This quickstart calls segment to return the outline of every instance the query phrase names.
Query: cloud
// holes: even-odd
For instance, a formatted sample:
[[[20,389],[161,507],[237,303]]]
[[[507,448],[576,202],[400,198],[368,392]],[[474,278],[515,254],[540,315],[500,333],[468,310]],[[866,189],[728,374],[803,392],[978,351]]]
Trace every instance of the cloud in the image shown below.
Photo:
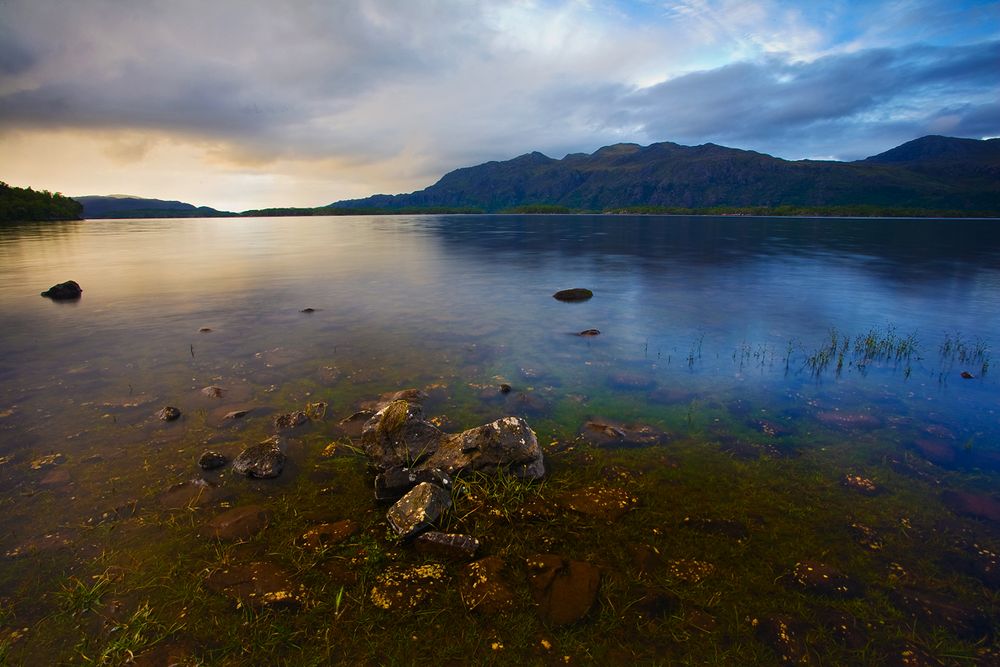
[[[996,103],[1000,36],[983,27],[997,14],[996,3],[961,2],[959,11],[944,0],[804,3],[779,0],[648,0],[639,4],[599,0],[426,0],[290,1],[281,5],[245,0],[175,0],[168,2],[0,0],[0,138],[8,149],[0,160],[7,181],[47,173],[31,161],[52,162],[53,136],[78,143],[73,154],[100,153],[108,191],[129,191],[129,181],[149,192],[152,182],[139,179],[137,166],[149,167],[163,184],[192,185],[185,173],[169,177],[165,167],[197,173],[208,184],[218,179],[220,202],[213,202],[209,185],[198,186],[199,194],[218,206],[313,205],[345,197],[422,188],[450,169],[536,150],[558,157],[620,141],[718,142],[793,158],[814,156],[863,157],[932,130],[974,136],[999,134]],[[95,192],[94,170],[82,163],[75,181],[69,166],[58,171],[67,182],[31,184],[67,191],[77,182]],[[237,184],[254,184],[241,203]],[[184,192],[163,192],[165,198],[184,197]]]
[[[1000,82],[1000,41],[967,46],[953,47],[912,46],[895,49],[875,49],[823,57],[810,62],[794,62],[778,54],[753,62],[741,62],[711,70],[692,73],[625,95],[618,103],[619,109],[609,117],[608,125],[627,124],[641,128],[646,138],[667,137],[680,142],[712,141],[772,149],[785,156],[795,156],[794,142],[805,142],[813,147],[843,142],[845,133],[867,134],[871,130],[907,127],[910,132],[926,133],[940,127],[940,118],[945,112],[954,117],[953,128],[979,126],[985,134],[1000,131],[1000,116],[990,114]],[[975,123],[963,122],[966,115],[975,117]],[[857,157],[834,150],[833,155]],[[823,138],[836,128],[836,135]]]

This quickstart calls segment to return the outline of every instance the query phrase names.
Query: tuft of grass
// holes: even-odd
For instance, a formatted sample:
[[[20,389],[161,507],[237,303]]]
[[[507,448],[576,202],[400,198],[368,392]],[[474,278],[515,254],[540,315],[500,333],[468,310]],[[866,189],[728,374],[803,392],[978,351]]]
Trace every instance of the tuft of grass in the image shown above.
[[[94,610],[99,606],[101,599],[109,587],[111,582],[106,573],[94,576],[90,582],[72,576],[67,583],[62,584],[58,595],[61,611],[68,615],[76,617]]]
[[[111,627],[109,640],[93,655],[80,654],[85,664],[104,666],[113,666],[131,664],[136,656],[149,649],[181,628],[178,623],[168,627],[154,618],[152,610],[148,603],[144,603],[126,621]]]

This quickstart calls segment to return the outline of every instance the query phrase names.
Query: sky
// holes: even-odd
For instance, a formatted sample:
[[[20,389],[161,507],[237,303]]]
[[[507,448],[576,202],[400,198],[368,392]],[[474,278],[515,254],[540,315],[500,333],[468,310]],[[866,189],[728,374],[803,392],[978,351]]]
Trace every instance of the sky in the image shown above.
[[[982,138],[1000,136],[1000,2],[963,0],[300,0],[0,0],[0,181],[70,194],[122,194],[173,199],[235,211],[274,206],[320,206],[342,199],[423,189],[452,169],[539,151],[556,158],[618,142],[716,143],[792,159],[858,160],[927,134]]]

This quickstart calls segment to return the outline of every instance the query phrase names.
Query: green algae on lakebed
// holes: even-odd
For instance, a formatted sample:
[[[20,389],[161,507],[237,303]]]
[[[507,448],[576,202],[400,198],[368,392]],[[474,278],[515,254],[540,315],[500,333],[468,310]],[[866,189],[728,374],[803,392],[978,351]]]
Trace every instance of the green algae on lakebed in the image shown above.
[[[974,564],[974,547],[996,553],[996,527],[983,519],[957,516],[940,502],[941,489],[962,484],[988,489],[995,478],[988,471],[934,467],[899,445],[921,426],[881,415],[877,424],[860,413],[756,409],[740,397],[618,411],[627,422],[645,421],[664,433],[661,445],[621,448],[595,446],[579,433],[586,414],[615,415],[620,395],[591,396],[585,404],[558,396],[550,414],[534,421],[550,472],[539,484],[477,476],[456,485],[454,506],[440,528],[480,538],[480,554],[501,558],[512,603],[491,616],[470,610],[459,591],[464,564],[426,557],[387,534],[385,505],[374,503],[367,463],[331,415],[351,413],[332,391],[285,388],[286,401],[325,400],[342,408],[290,435],[289,466],[277,480],[246,480],[224,471],[203,474],[218,487],[180,507],[159,501],[171,481],[149,470],[170,470],[178,482],[197,475],[193,463],[205,443],[230,452],[271,432],[270,414],[236,425],[213,421],[210,409],[186,411],[181,434],[169,423],[121,427],[115,419],[104,419],[90,437],[120,439],[123,427],[136,432],[116,452],[114,477],[86,449],[48,467],[69,470],[70,480],[46,485],[41,471],[6,500],[10,513],[40,525],[21,553],[8,554],[0,584],[4,593],[3,653],[12,664],[38,661],[122,664],[133,655],[157,665],[173,655],[194,664],[455,663],[555,662],[616,664],[627,662],[769,664],[795,650],[825,664],[883,664],[910,646],[946,661],[973,660],[991,646],[975,619],[996,619],[995,594]],[[580,621],[553,628],[536,613],[525,564],[534,554],[555,554],[600,568],[598,599]],[[216,571],[252,563],[273,565],[287,580],[272,601],[294,599],[294,604],[259,604],[229,598],[205,586]],[[250,504],[267,508],[267,525],[240,542],[204,538],[201,527],[224,510]],[[821,561],[856,580],[864,594],[844,599],[796,587],[791,573],[803,561]],[[432,566],[433,574],[404,612],[383,608],[376,593],[386,572],[420,571]],[[431,388],[426,408],[472,426],[495,401]],[[320,550],[305,549],[299,538],[316,524],[346,519],[358,522],[358,533]],[[922,590],[971,615],[965,626],[899,602],[898,591]],[[588,512],[579,498],[595,489],[622,489],[634,500],[620,513]],[[773,618],[794,619],[787,632],[798,633],[787,647],[761,629]],[[870,481],[876,492],[867,493],[844,482],[851,475]],[[858,537],[858,525],[878,536],[876,549]],[[36,517],[51,515],[52,532]]]

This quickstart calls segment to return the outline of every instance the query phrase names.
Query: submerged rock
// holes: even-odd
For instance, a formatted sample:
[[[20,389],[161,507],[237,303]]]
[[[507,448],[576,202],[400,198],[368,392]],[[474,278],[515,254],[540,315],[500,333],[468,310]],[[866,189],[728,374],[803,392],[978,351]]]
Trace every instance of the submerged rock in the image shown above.
[[[949,509],[957,514],[990,521],[1000,523],[1000,500],[990,495],[962,491],[948,490],[941,493],[941,500]]]
[[[873,496],[878,494],[882,489],[871,479],[855,473],[847,473],[841,479],[841,485],[847,488],[852,489],[868,496]]]
[[[41,292],[41,296],[56,300],[64,300],[79,299],[82,293],[82,289],[77,282],[72,280],[54,285],[45,291]]]
[[[451,498],[449,493],[440,487],[430,483],[424,482],[416,486],[392,506],[386,515],[390,525],[401,538],[408,538],[426,529],[440,517],[451,505]]]
[[[582,337],[591,337],[600,335],[601,332],[597,329],[586,329],[576,334]]]
[[[223,416],[223,420],[235,420],[240,419],[246,416],[251,411],[248,409],[241,409],[228,412]]]
[[[213,451],[204,451],[198,459],[198,465],[204,470],[211,470],[219,468],[227,464],[229,459],[223,454]]]
[[[214,592],[230,597],[239,604],[245,604],[257,608],[297,608],[302,604],[303,588],[295,586],[289,573],[278,566],[268,562],[256,562],[222,568],[211,573],[205,581],[205,586]]]
[[[591,290],[583,288],[572,288],[570,289],[561,290],[553,294],[553,298],[561,301],[572,302],[584,301],[593,297],[593,293]]]
[[[356,522],[350,519],[346,519],[333,523],[323,523],[307,530],[299,539],[300,544],[309,549],[316,551],[333,546],[340,543],[359,532],[360,528]]]
[[[204,536],[221,540],[245,540],[264,529],[269,524],[270,512],[261,505],[249,505],[228,510],[215,517],[202,527],[201,531]]]
[[[366,424],[362,433],[362,446],[375,467],[382,471],[406,466],[411,472],[438,469],[451,477],[473,471],[494,472],[502,469],[523,478],[540,479],[545,473],[541,450],[534,433],[522,418],[508,417],[453,435],[447,434],[424,418],[421,406],[397,399],[380,410]]]
[[[277,415],[274,419],[274,425],[277,430],[289,430],[305,424],[309,422],[309,417],[304,411],[295,411],[294,412]]]
[[[201,389],[200,392],[203,395],[212,398],[222,398],[226,392],[224,388],[217,386],[213,385],[211,386],[207,386]]]
[[[173,421],[177,419],[181,416],[181,412],[178,408],[171,406],[166,406],[157,413],[157,418],[162,421]]]
[[[489,556],[480,560],[470,563],[463,568],[459,585],[460,596],[468,609],[483,615],[492,615],[513,607],[514,596],[506,579],[506,565],[498,556]]]
[[[563,507],[582,514],[610,522],[616,521],[638,505],[638,498],[627,490],[617,486],[593,485],[584,488],[563,493],[557,500]]]
[[[40,457],[32,461],[30,464],[31,469],[36,470],[41,470],[50,468],[65,462],[65,456],[60,453],[55,453]]]
[[[282,471],[286,460],[286,456],[279,445],[280,441],[276,435],[262,442],[244,449],[233,461],[232,466],[233,471],[237,474],[252,478],[273,478],[278,476]]]
[[[580,431],[581,437],[589,443],[599,447],[643,447],[664,444],[670,440],[670,436],[666,433],[646,424],[620,424],[600,418],[586,421]]]
[[[557,555],[543,554],[527,558],[526,563],[529,574],[529,585],[533,597],[538,607],[539,616],[547,625],[560,626],[574,623],[585,617],[593,605],[600,585],[600,570],[588,562],[567,560]]]
[[[219,499],[219,492],[217,488],[206,480],[196,478],[191,480],[177,483],[171,486],[159,496],[159,503],[166,509],[184,509],[208,505]]]

